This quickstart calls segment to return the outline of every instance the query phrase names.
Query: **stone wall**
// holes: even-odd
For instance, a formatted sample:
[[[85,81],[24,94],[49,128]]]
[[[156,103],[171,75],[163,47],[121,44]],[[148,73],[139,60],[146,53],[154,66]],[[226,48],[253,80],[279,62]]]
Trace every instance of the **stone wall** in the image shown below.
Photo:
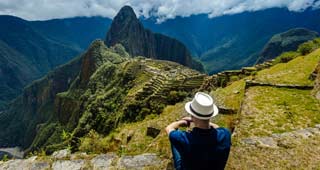
[[[4,162],[0,161],[0,169],[13,169],[36,170],[44,170],[48,169],[57,170],[79,170],[86,169],[90,170],[107,169],[166,169],[170,168],[170,160],[165,159],[161,159],[158,155],[151,153],[147,153],[139,155],[129,156],[125,155],[120,157],[117,154],[113,153],[102,154],[94,156],[83,153],[70,154],[67,150],[62,150],[54,153],[53,155],[42,158],[38,158],[36,155],[27,159],[15,159]]]
[[[316,97],[316,98],[320,100],[320,61],[314,73],[316,74],[315,86],[313,92]]]
[[[269,68],[274,65],[273,64],[274,60],[269,60],[271,61],[267,61],[261,64],[258,64],[252,67],[244,67],[239,70],[230,70],[221,72],[213,75],[209,77],[205,80],[203,84],[200,88],[200,91],[210,91],[215,89],[216,88],[221,87],[225,87],[232,82],[243,78],[248,76],[253,75],[258,71],[268,68]]]

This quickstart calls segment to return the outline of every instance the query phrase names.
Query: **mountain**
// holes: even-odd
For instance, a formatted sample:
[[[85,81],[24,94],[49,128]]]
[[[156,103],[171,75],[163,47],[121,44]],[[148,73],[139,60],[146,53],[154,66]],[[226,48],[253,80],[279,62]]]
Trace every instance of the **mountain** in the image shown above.
[[[0,161],[0,169],[18,168],[61,169],[100,169],[172,169],[172,154],[168,136],[163,129],[169,124],[186,115],[184,108],[185,102],[193,98],[182,99],[185,95],[179,96],[177,91],[171,91],[168,96],[164,93],[170,87],[185,89],[196,83],[201,84],[203,77],[198,73],[176,63],[139,57],[133,58],[126,53],[120,44],[110,48],[106,48],[103,41],[95,41],[84,55],[76,60],[82,62],[74,65],[82,66],[73,70],[79,69],[79,73],[66,91],[56,95],[54,119],[37,126],[37,137],[33,143],[34,147],[45,146],[41,152],[27,159],[18,159],[7,161]],[[220,126],[227,127],[232,133],[232,147],[227,164],[226,169],[275,169],[279,168],[288,169],[315,169],[319,168],[320,144],[320,101],[311,92],[319,93],[320,39],[307,42],[317,48],[307,54],[298,56],[288,62],[279,64],[275,63],[266,69],[262,69],[258,66],[237,71],[228,71],[210,76],[212,80],[228,77],[225,88],[216,84],[209,92],[220,109],[220,112],[212,121]],[[173,99],[171,105],[164,106],[163,110],[157,110],[157,114],[151,114],[147,107],[154,101],[153,107],[169,99]],[[45,151],[59,149],[62,145],[51,145],[66,140],[63,147],[68,149],[56,151],[51,156],[45,155]],[[78,148],[80,152],[70,153],[68,144],[73,141],[78,141]],[[184,84],[183,75],[189,79],[194,76],[200,78],[195,81]],[[316,80],[309,78],[312,74],[317,74]],[[68,131],[68,127],[76,127],[74,131]],[[62,66],[60,71],[69,70]],[[120,108],[129,106],[130,110]],[[174,76],[181,71],[182,75]],[[115,127],[114,121],[118,122]],[[209,77],[205,77],[206,82]]]
[[[257,61],[257,63],[261,63],[268,60],[273,59],[279,55],[284,52],[291,51],[296,51],[299,45],[307,41],[312,40],[319,36],[318,32],[311,31],[307,29],[301,28],[295,28],[279,34],[274,35],[268,42],[265,46],[264,48],[259,55],[260,56]]]
[[[198,58],[203,64],[206,70],[209,74],[213,74],[225,70],[239,69],[244,66],[248,66],[252,65],[256,62],[263,47],[273,35],[295,28],[300,27],[320,32],[320,10],[314,10],[310,9],[300,12],[293,12],[283,8],[272,8],[269,9],[251,12],[246,12],[238,14],[221,16],[220,17],[210,18],[206,15],[193,15],[189,17],[177,17],[157,24],[155,19],[142,19],[142,22],[145,27],[155,32],[161,33],[177,39],[184,43],[194,56]]]
[[[0,110],[4,109],[5,105],[11,100],[18,96],[22,91],[23,87],[32,81],[47,73],[50,70],[59,65],[64,63],[80,53],[80,50],[71,47],[53,40],[35,30],[29,23],[29,22],[16,17],[8,16],[0,16],[0,21],[1,25],[0,30],[0,50],[1,48],[0,57],[0,78],[1,82],[0,101]]]
[[[0,146],[18,145],[29,151],[37,150],[44,147],[48,152],[64,147],[70,144],[77,149],[79,144],[79,138],[89,133],[92,128],[100,133],[107,134],[119,125],[123,123],[141,120],[146,116],[150,114],[159,114],[166,105],[173,104],[182,100],[191,94],[192,90],[199,88],[202,82],[206,76],[188,68],[176,63],[168,61],[147,59],[143,57],[137,57],[133,58],[126,52],[124,47],[118,44],[112,47],[106,47],[103,41],[98,40],[93,42],[89,49],[80,57],[73,60],[69,63],[59,67],[43,78],[26,87],[22,95],[17,98],[9,107],[9,109],[0,114],[0,128],[3,129],[0,133]],[[67,132],[71,134],[70,138],[66,139],[61,138],[62,132]]]
[[[180,64],[196,69],[200,71],[204,71],[202,65],[198,62],[192,59],[191,55],[187,48],[180,42],[172,38],[159,34],[155,34],[145,28],[136,16],[133,10],[130,6],[124,6],[115,17],[107,34],[106,40],[105,42],[108,46],[112,46],[118,43],[122,44],[126,49],[130,55],[135,56],[143,56],[155,59],[168,60],[180,63]]]
[[[110,28],[109,27],[112,21],[111,19],[102,17],[74,17],[76,18],[55,19],[44,21],[31,21],[29,22],[32,27],[41,33],[49,37],[54,40],[59,42],[63,44],[67,44],[75,48],[85,51],[92,42],[96,39],[100,39],[105,38],[106,34],[106,28]]]

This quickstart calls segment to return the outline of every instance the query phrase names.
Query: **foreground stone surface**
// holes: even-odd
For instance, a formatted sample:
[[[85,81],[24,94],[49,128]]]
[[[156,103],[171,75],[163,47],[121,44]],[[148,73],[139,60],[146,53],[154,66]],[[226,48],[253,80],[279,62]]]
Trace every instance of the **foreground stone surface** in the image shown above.
[[[55,170],[84,170],[82,169],[91,170],[124,169],[161,169],[161,167],[165,167],[164,163],[166,163],[166,161],[161,160],[157,155],[152,153],[148,153],[140,155],[130,156],[123,156],[119,158],[115,153],[108,153],[106,154],[101,154],[94,157],[84,154],[80,154],[81,158],[76,159],[77,155],[79,156],[79,154],[72,154],[67,156],[76,158],[73,160],[69,160],[67,157],[57,158],[57,154],[49,156],[43,160],[38,159],[37,157],[33,157],[26,159],[17,159],[6,161],[7,162],[0,161],[0,170],[48,170],[46,169]],[[58,153],[67,153],[65,149],[57,152]],[[65,156],[65,154],[61,154]]]
[[[272,134],[271,136],[263,137],[254,137],[246,138],[241,140],[241,143],[247,145],[251,145],[261,147],[274,148],[283,147],[287,148],[294,147],[300,139],[307,139],[316,136],[320,136],[320,124],[318,124],[314,126],[316,127],[311,127],[294,131],[282,133]]]

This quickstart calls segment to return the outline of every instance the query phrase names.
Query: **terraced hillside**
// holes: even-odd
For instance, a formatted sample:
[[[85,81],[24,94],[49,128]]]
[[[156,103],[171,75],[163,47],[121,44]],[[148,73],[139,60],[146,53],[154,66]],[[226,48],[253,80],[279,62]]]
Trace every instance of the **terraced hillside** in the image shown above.
[[[228,81],[219,87],[212,88],[210,93],[213,97],[220,110],[220,114],[211,121],[228,128],[233,132],[232,147],[226,169],[318,169],[320,160],[320,102],[316,97],[319,91],[319,72],[316,68],[320,59],[320,48],[304,56],[299,56],[286,63],[270,63],[260,69],[256,67],[244,68],[240,71],[225,72],[209,78],[199,73],[172,62],[152,60],[140,57],[132,59],[125,54],[121,45],[110,49],[96,41],[94,50],[88,50],[90,54],[84,56],[80,74],[74,81],[68,91],[58,94],[56,99],[58,120],[49,124],[39,126],[41,135],[34,140],[33,147],[46,146],[47,151],[65,148],[70,141],[74,150],[79,150],[77,158],[73,155],[65,158],[56,158],[55,153],[51,156],[39,156],[37,161],[26,160],[21,162],[32,166],[41,162],[45,162],[47,167],[55,168],[68,165],[91,169],[96,166],[95,160],[101,157],[109,167],[122,168],[150,168],[155,167],[159,169],[172,168],[172,160],[170,144],[164,129],[168,124],[187,115],[184,109],[184,102],[191,100],[194,88],[203,89],[203,82],[208,86],[221,77],[227,77]],[[11,161],[7,163],[0,162],[0,167],[6,167],[18,162]],[[56,142],[63,142],[57,145],[50,143],[41,143],[45,141]],[[122,54],[127,57],[119,58],[117,54]],[[238,78],[233,76],[239,73]],[[109,153],[106,155],[95,155]]]
[[[226,169],[272,169],[280,167],[286,169],[299,169],[303,168],[310,169],[319,167],[319,160],[320,119],[319,115],[320,107],[320,102],[311,94],[314,81],[309,79],[310,76],[315,69],[320,59],[320,49],[319,49],[305,56],[300,56],[287,63],[278,64],[262,70],[253,75],[247,76],[224,87],[215,89],[211,93],[220,109],[234,110],[237,112],[224,112],[213,119],[213,121],[221,126],[228,127],[233,132],[233,146]],[[111,135],[107,136],[99,135],[96,131],[83,138],[79,150],[91,153],[116,152],[120,155],[150,153],[157,153],[159,157],[163,160],[162,167],[172,166],[170,145],[164,129],[169,123],[187,115],[184,109],[184,101],[175,105],[166,107],[162,113],[158,116],[149,116],[141,122],[131,123],[127,123],[112,131]],[[159,129],[155,136],[149,134],[150,129]],[[93,148],[89,146],[92,145],[101,146]],[[188,98],[185,101],[192,99]],[[106,143],[110,145],[103,145]]]
[[[54,102],[46,104],[46,108],[50,107],[54,109],[50,112],[45,114],[51,115],[45,121],[33,120],[32,125],[27,121],[23,121],[23,126],[28,126],[28,133],[33,135],[23,134],[32,142],[28,151],[44,149],[49,153],[57,149],[66,147],[70,144],[74,150],[78,150],[79,138],[87,134],[90,130],[94,130],[101,134],[107,135],[112,130],[125,122],[130,122],[143,120],[146,116],[152,114],[156,115],[161,113],[164,107],[169,104],[174,104],[183,100],[186,96],[190,96],[193,90],[199,88],[203,82],[205,75],[176,63],[162,60],[154,60],[141,57],[131,58],[120,44],[110,48],[106,47],[102,41],[95,41],[81,59],[82,64],[77,77],[73,79],[67,79],[70,85],[67,90],[58,93],[54,95]],[[42,109],[38,109],[38,115],[42,114]],[[64,138],[60,137],[62,133],[67,133]]]

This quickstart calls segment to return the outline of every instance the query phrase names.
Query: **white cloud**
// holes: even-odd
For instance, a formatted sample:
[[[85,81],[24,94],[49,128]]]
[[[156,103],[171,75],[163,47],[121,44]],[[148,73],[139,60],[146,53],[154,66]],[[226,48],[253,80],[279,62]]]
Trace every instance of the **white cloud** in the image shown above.
[[[156,16],[160,22],[167,19],[175,18],[177,16],[189,16],[193,14],[209,14],[209,17],[214,17],[223,15],[240,13],[246,11],[255,11],[275,7],[281,7],[286,8],[292,11],[302,11],[308,8],[320,8],[320,0],[0,0],[0,14],[13,15],[21,17],[30,20],[43,20],[55,18],[62,18],[80,16],[103,16],[113,18],[119,9],[124,5],[131,5],[138,15],[142,15],[146,17]]]

